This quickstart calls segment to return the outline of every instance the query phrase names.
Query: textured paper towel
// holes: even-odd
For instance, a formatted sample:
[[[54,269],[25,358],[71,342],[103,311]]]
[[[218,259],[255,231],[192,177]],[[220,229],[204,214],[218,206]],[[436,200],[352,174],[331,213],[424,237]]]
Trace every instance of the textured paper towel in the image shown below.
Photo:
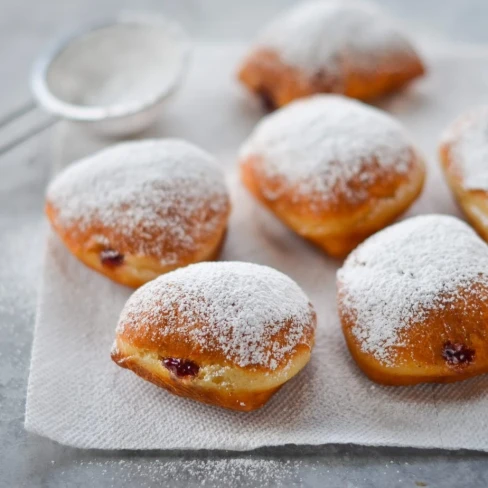
[[[109,354],[119,313],[130,292],[86,268],[68,253],[53,235],[49,235],[33,350],[27,402],[26,426],[29,430],[67,444],[88,448],[125,449],[250,449],[265,445],[347,443],[488,450],[488,374],[459,384],[393,388],[377,386],[364,377],[349,356],[340,330],[335,303],[335,273],[339,263],[328,258],[294,235],[248,197],[234,176],[230,175],[234,207],[227,242],[222,255],[223,260],[245,260],[270,265],[290,275],[305,289],[316,307],[319,319],[317,344],[310,363],[303,372],[283,387],[262,410],[250,413],[231,412],[173,396],[112,363]],[[215,154],[230,168],[234,167],[237,148],[261,115],[259,108],[233,81],[235,66],[243,51],[241,46],[201,46],[196,50],[193,66],[184,88],[168,106],[160,124],[149,135],[179,136],[201,145]],[[435,148],[441,129],[461,111],[484,100],[488,73],[488,53],[456,53],[447,48],[429,56],[430,75],[412,90],[383,102],[383,106],[405,123],[428,159],[429,173],[426,190],[409,214],[436,212],[458,214],[437,166]],[[60,166],[108,142],[95,140],[74,126],[60,126],[54,162]]]

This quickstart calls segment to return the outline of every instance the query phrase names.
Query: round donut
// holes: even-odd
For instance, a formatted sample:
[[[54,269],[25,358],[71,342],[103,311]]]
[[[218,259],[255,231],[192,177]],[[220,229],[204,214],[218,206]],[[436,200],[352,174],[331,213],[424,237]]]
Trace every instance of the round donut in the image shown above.
[[[408,40],[376,6],[362,1],[329,0],[302,3],[281,15],[265,28],[258,37],[255,45],[242,64],[238,75],[243,84],[260,97],[268,108],[280,107],[295,99],[317,93],[336,93],[363,100],[372,99],[401,88],[426,72],[423,63]]]
[[[338,273],[338,309],[347,345],[358,365],[369,378],[379,383],[389,385],[409,385],[426,382],[444,383],[462,380],[488,371],[488,247],[467,224],[451,216],[427,215],[412,218],[387,228],[371,237],[351,253]]]
[[[488,106],[474,109],[463,115],[446,130],[442,138],[439,151],[441,163],[446,179],[458,203],[472,224],[483,238],[488,242]]]
[[[164,273],[192,263],[216,258],[225,236],[230,208],[229,198],[223,173],[213,158],[202,150],[184,141],[175,139],[163,139],[121,143],[74,163],[57,176],[47,190],[46,213],[53,227],[69,250],[85,264],[115,281],[134,288]]]
[[[261,407],[283,384],[294,376],[308,363],[314,342],[316,315],[306,295],[295,282],[285,275],[269,267],[241,262],[197,263],[164,275],[137,290],[128,301],[123,310],[116,331],[116,338],[111,355],[113,360],[120,366],[131,370],[143,378],[178,395],[234,410],[249,411]]]
[[[263,118],[242,148],[240,154],[241,178],[252,194],[295,232],[317,244],[332,256],[343,257],[365,238],[388,224],[411,205],[420,193],[423,186],[425,173],[424,164],[401,126],[384,112],[338,95],[317,95],[297,101]]]

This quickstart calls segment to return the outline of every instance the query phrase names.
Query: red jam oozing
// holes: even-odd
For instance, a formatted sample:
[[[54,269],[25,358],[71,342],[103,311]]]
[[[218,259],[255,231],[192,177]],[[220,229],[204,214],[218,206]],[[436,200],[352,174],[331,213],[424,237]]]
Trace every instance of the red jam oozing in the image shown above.
[[[196,376],[199,371],[199,366],[195,363],[191,361],[173,358],[163,358],[162,361],[163,365],[176,376],[179,377]]]
[[[110,267],[117,267],[122,265],[124,261],[124,255],[115,250],[111,249],[106,249],[101,251],[99,257],[100,255],[100,260],[103,265]]]
[[[452,343],[449,341],[444,344],[442,356],[449,365],[464,365],[472,362],[475,355],[475,351],[460,343]]]

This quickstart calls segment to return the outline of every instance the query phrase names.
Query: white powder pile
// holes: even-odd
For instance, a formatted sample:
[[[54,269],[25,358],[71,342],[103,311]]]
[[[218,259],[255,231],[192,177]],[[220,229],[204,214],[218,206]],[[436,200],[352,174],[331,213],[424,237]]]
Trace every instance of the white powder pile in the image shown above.
[[[52,64],[48,73],[48,80],[51,90],[61,99],[74,104],[88,106],[117,106],[154,100],[171,88],[180,73],[187,45],[176,25],[162,21],[158,23],[120,23],[95,30],[72,41],[58,56]]]
[[[447,130],[442,139],[443,144],[451,144],[451,156],[455,165],[460,169],[463,177],[463,184],[466,189],[475,189],[488,191],[488,106],[475,109],[464,115]]]
[[[133,252],[157,257],[167,264],[174,262],[181,251],[194,251],[197,243],[215,230],[229,204],[229,199],[223,173],[214,159],[204,151],[184,141],[174,139],[120,143],[75,163],[58,175],[48,188],[47,199],[58,212],[57,219],[62,226],[82,231],[96,228],[101,234],[97,237],[103,245],[107,228],[130,241],[134,247]]]
[[[268,187],[266,181],[259,182],[267,198],[276,199],[292,185],[297,197],[304,196],[318,203],[340,197],[352,202],[361,201],[368,197],[368,186],[381,176],[381,169],[400,174],[407,173],[412,156],[412,149],[409,138],[401,125],[387,114],[359,102],[336,95],[318,95],[296,101],[266,117],[259,123],[241,150],[241,160],[254,156],[259,159],[264,173],[272,182]],[[351,180],[359,177],[363,186],[350,185]]]
[[[434,308],[447,306],[460,288],[470,289],[474,283],[482,283],[488,286],[488,247],[467,224],[451,216],[429,215],[412,218],[387,228],[367,240],[352,253],[338,272],[338,283],[342,298],[340,306],[355,319],[356,324],[352,331],[366,353],[370,353],[385,364],[391,364],[394,358],[394,346],[398,346],[398,333],[414,323],[419,323],[425,313]]]
[[[300,4],[280,16],[267,27],[258,38],[257,45],[277,51],[283,61],[289,65],[300,68],[312,76],[325,68],[328,74],[340,75],[345,58],[357,68],[369,71],[377,70],[377,63],[387,58],[392,64],[391,69],[395,67],[395,54],[414,54],[410,44],[386,16],[375,6],[366,2],[349,0],[330,0],[326,1],[316,1]]]
[[[270,267],[240,262],[197,263],[162,276],[139,289],[132,295],[122,312],[117,330],[120,334],[127,328],[149,328],[148,332],[157,340],[163,338],[168,333],[174,334],[177,326],[182,341],[194,343],[204,351],[217,351],[240,366],[259,365],[274,370],[280,360],[306,340],[306,332],[315,326],[314,311],[306,295],[292,279]],[[286,333],[281,333],[286,327]]]

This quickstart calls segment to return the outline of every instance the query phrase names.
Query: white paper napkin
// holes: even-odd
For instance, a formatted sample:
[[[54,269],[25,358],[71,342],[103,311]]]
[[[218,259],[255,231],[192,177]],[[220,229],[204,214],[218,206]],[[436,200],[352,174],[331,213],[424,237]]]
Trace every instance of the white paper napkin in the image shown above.
[[[26,429],[66,444],[87,448],[120,449],[226,449],[245,450],[267,445],[344,443],[488,450],[488,375],[452,385],[424,385],[413,387],[381,387],[369,381],[356,366],[346,348],[337,317],[335,301],[335,272],[340,263],[327,257],[296,236],[250,199],[235,176],[230,176],[234,210],[222,259],[250,261],[270,265],[290,275],[306,290],[315,306],[319,317],[317,344],[311,361],[304,371],[282,388],[263,409],[252,413],[231,412],[174,396],[112,363],[109,354],[119,313],[131,291],[113,283],[82,265],[66,251],[55,236],[49,234],[33,349],[27,401]],[[192,69],[185,86],[168,106],[160,124],[150,135],[183,137],[212,151],[230,168],[234,165],[238,147],[261,115],[257,104],[243,94],[233,79],[235,67],[243,52],[243,46],[200,46],[195,53]],[[428,56],[429,76],[409,91],[383,102],[383,106],[405,123],[428,160],[429,176],[423,196],[409,214],[436,212],[458,214],[438,168],[435,150],[439,135],[445,125],[465,109],[485,101],[488,76],[488,52],[456,52],[450,46]],[[55,162],[58,167],[107,143],[93,138],[75,127],[64,125],[58,134]]]

